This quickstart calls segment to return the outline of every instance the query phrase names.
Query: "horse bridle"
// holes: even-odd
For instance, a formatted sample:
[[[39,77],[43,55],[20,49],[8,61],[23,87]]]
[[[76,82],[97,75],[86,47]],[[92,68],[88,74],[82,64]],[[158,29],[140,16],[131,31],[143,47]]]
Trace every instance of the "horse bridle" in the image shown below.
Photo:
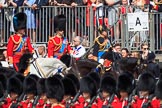
[[[34,61],[38,60],[36,59],[38,58],[33,58],[33,60],[29,62],[29,64],[33,64],[33,65],[36,70],[41,77],[42,77],[42,76],[37,66],[37,65],[34,64]]]

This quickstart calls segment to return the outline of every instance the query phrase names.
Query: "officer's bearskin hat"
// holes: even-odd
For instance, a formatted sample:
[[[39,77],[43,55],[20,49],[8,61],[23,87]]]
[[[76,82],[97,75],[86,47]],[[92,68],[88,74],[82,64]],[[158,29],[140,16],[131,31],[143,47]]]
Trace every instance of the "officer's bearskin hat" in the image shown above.
[[[25,78],[23,85],[23,89],[25,94],[29,94],[30,93],[36,95],[37,93],[37,84],[36,80],[29,76]]]
[[[81,93],[86,92],[90,93],[91,97],[91,98],[96,95],[97,90],[96,83],[91,77],[87,76],[83,77],[80,81],[80,89]]]
[[[76,95],[77,91],[77,89],[74,83],[70,78],[66,77],[62,79],[62,82],[64,86],[64,95],[69,95],[73,97]]]
[[[84,60],[78,60],[77,63],[78,69],[80,73],[81,78],[82,77],[85,76],[90,72],[95,69],[96,69],[99,64],[97,61],[86,59],[82,59]]]
[[[66,16],[62,14],[60,15],[56,15],[54,18],[54,26],[55,30],[54,28],[55,33],[57,31],[64,31],[65,33],[66,25]]]
[[[26,29],[27,19],[27,17],[25,13],[17,13],[15,16],[14,14],[13,21],[14,30],[17,31],[21,29]]]
[[[0,98],[3,96],[4,92],[3,86],[1,82],[0,83]]]
[[[101,91],[104,91],[110,93],[110,95],[114,93],[115,93],[116,87],[116,81],[112,76],[108,75],[106,76],[101,79],[101,83],[100,87]]]
[[[160,75],[159,79],[156,86],[155,93],[156,97],[160,99],[161,101],[162,99],[162,75]]]
[[[100,82],[100,77],[99,73],[95,72],[92,72],[88,73],[88,76],[92,78],[96,83],[97,85],[96,84],[97,88],[99,88]]]
[[[45,93],[45,80],[47,79],[43,78],[40,78],[37,82],[37,94],[40,95]]]
[[[117,88],[118,94],[121,90],[123,92],[127,92],[129,94],[132,92],[135,87],[135,82],[134,78],[132,74],[128,72],[125,72],[121,74],[118,78],[117,84]]]
[[[80,86],[79,79],[73,74],[67,74],[66,77],[70,78],[74,83],[77,89],[77,92],[80,88]]]
[[[46,93],[47,98],[51,98],[55,99],[59,102],[61,102],[63,98],[64,94],[64,88],[63,84],[60,79],[59,79],[55,77],[48,77],[50,78],[46,79],[45,83]]]
[[[11,93],[15,93],[19,95],[21,95],[21,94],[23,91],[23,84],[22,86],[23,82],[22,84],[21,80],[19,80],[19,79],[15,77],[11,77],[11,79],[10,77],[7,84],[7,88],[9,95]]]
[[[7,82],[6,84],[7,80],[6,76],[2,73],[0,73],[0,81],[5,91],[7,88]]]
[[[154,93],[155,88],[156,84],[155,85],[156,81],[155,79],[150,73],[146,72],[144,73],[142,73],[139,77],[137,88],[138,91],[147,91],[150,93],[148,94]]]

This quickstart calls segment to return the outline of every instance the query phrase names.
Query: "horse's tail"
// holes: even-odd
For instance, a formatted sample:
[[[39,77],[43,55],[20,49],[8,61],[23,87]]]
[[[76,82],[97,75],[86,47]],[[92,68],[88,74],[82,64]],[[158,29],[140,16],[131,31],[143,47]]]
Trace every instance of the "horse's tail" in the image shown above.
[[[27,54],[23,54],[21,58],[20,57],[19,67],[19,71],[20,73],[24,73],[26,69],[27,69],[29,65],[30,59],[32,59],[33,55],[32,57],[32,54],[28,53]]]

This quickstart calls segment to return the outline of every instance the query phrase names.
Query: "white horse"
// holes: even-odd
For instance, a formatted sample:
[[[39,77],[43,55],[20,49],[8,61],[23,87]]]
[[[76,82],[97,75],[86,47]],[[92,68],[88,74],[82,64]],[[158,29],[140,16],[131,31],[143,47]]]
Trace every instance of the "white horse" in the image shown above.
[[[47,78],[56,74],[59,73],[62,75],[66,74],[67,73],[66,69],[67,71],[67,68],[65,64],[58,59],[54,58],[36,58],[38,59],[33,59],[30,63],[29,70],[30,74],[34,74],[38,76],[43,78]]]

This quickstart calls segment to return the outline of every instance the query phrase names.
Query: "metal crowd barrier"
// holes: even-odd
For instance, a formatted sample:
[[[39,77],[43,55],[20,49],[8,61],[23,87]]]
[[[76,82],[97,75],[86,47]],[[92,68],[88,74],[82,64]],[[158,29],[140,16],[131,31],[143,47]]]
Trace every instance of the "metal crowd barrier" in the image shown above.
[[[45,44],[49,41],[49,37],[54,36],[54,16],[55,16],[59,14],[63,14],[65,15],[67,19],[66,25],[66,31],[64,36],[68,38],[71,43],[73,37],[77,35],[83,37],[85,41],[84,45],[88,47],[89,46],[91,46],[96,36],[97,37],[98,36],[99,20],[97,20],[101,18],[103,23],[107,26],[108,30],[108,35],[112,42],[113,43],[121,43],[122,47],[127,47],[130,51],[137,50],[141,50],[141,43],[146,42],[150,43],[150,49],[154,51],[159,51],[161,50],[162,42],[162,14],[160,13],[149,13],[149,30],[144,32],[143,31],[131,32],[128,31],[127,15],[128,9],[127,10],[126,14],[119,14],[118,8],[114,7],[103,7],[103,8],[102,12],[98,11],[92,7],[81,6],[75,7],[66,7],[48,6],[44,6],[39,9],[35,10],[33,10],[29,7],[19,7],[16,11],[15,9],[11,7],[0,10],[0,40],[5,44],[7,44],[8,39],[11,34],[13,34],[11,26],[12,24],[12,16],[17,12],[25,12],[27,15],[28,19],[27,30],[27,34],[31,37],[32,43]],[[97,13],[100,12],[99,14]]]

